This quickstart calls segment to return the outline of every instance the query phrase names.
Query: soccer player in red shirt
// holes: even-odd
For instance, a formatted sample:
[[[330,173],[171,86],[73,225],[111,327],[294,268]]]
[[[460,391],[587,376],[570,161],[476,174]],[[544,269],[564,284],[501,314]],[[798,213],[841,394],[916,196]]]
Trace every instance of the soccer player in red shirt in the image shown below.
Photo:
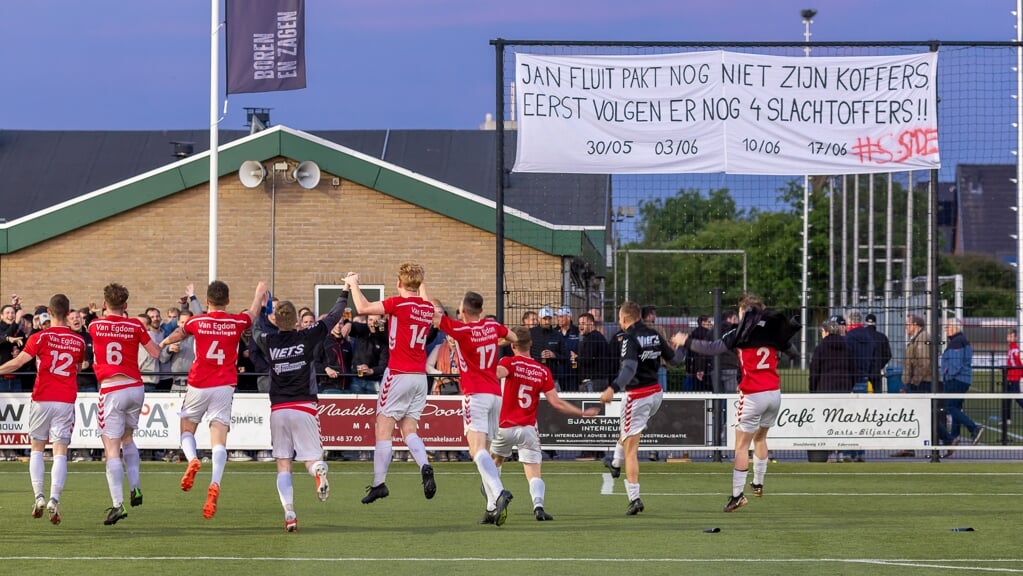
[[[0,375],[15,372],[30,360],[35,358],[37,371],[36,380],[33,390],[29,423],[29,435],[31,440],[30,477],[35,498],[32,513],[33,518],[40,518],[45,508],[52,524],[60,524],[59,502],[67,474],[67,453],[75,421],[74,407],[77,396],[77,369],[84,359],[86,345],[84,338],[68,329],[66,320],[71,308],[67,296],[57,293],[49,301],[48,312],[51,318],[51,327],[32,334],[22,351],[14,358],[0,366]],[[53,459],[49,502],[44,498],[43,485],[45,472],[44,451],[48,440],[53,444]]]
[[[513,495],[504,488],[500,475],[489,452],[491,440],[497,436],[501,405],[501,389],[496,370],[499,340],[503,338],[514,344],[517,337],[503,325],[490,318],[481,318],[483,307],[482,295],[470,291],[465,294],[460,305],[461,321],[450,318],[438,307],[436,322],[442,331],[457,342],[460,382],[463,395],[463,423],[471,457],[476,464],[482,478],[487,498],[487,510],[481,523],[491,523],[501,527],[507,518],[507,507]]]
[[[233,396],[237,383],[237,357],[242,333],[251,327],[267,297],[267,286],[261,281],[257,286],[250,308],[242,313],[232,314],[225,311],[230,302],[229,286],[221,281],[215,280],[207,287],[207,300],[208,312],[194,316],[164,339],[159,346],[164,347],[182,340],[189,335],[194,336],[195,360],[189,372],[186,392],[180,413],[180,443],[189,465],[181,481],[182,491],[189,491],[194,484],[195,476],[201,467],[194,435],[204,416],[209,418],[211,450],[213,467],[202,516],[211,519],[216,512],[221,482],[227,459],[226,441],[231,422]]]
[[[437,493],[433,469],[429,462],[424,443],[417,433],[419,420],[425,407],[428,386],[426,372],[426,347],[432,326],[434,307],[425,293],[424,271],[421,265],[406,261],[399,268],[397,286],[400,295],[376,302],[369,302],[360,290],[358,273],[350,272],[345,279],[358,314],[388,315],[387,327],[389,356],[388,365],[381,380],[376,409],[374,464],[374,479],[362,501],[365,505],[390,495],[385,480],[392,456],[393,432],[395,425],[399,426],[406,445],[420,469],[425,498],[430,499]]]
[[[780,377],[777,370],[779,351],[797,362],[800,355],[790,340],[800,329],[799,324],[774,311],[766,310],[762,301],[754,295],[744,294],[739,301],[739,325],[713,342],[683,338],[686,349],[705,355],[715,355],[734,349],[738,355],[742,371],[739,389],[731,497],[724,508],[724,512],[733,512],[749,503],[743,492],[748,474],[750,445],[753,444],[753,479],[749,486],[755,496],[762,496],[769,453],[767,438],[768,430],[776,424],[781,403],[780,388]]]
[[[126,316],[129,290],[120,284],[112,283],[103,288],[107,314],[89,323],[89,332],[93,341],[95,374],[99,383],[99,426],[106,459],[106,475],[113,507],[108,509],[104,524],[111,525],[127,516],[123,504],[123,475],[127,473],[130,491],[130,502],[133,507],[143,504],[140,486],[140,459],[138,449],[133,440],[144,400],[144,387],[137,357],[141,345],[151,357],[157,358],[160,350],[138,318]]]
[[[581,417],[590,417],[599,414],[600,408],[594,407],[584,410],[561,399],[556,390],[550,370],[546,366],[535,361],[530,357],[531,337],[529,329],[519,325],[511,330],[517,340],[512,347],[514,356],[503,357],[496,368],[497,378],[504,379],[503,398],[501,405],[499,431],[490,448],[495,465],[500,469],[505,459],[511,456],[513,447],[518,446],[518,455],[528,482],[536,520],[547,521],[554,519],[544,509],[545,485],[541,475],[542,454],[537,425],[537,412],[541,394],[546,398],[551,407],[563,413]]]

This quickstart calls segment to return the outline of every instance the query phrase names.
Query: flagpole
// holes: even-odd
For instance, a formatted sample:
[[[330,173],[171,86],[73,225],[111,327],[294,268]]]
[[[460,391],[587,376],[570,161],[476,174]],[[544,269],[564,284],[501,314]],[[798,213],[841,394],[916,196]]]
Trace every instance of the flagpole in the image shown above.
[[[218,210],[218,117],[219,75],[219,35],[220,19],[219,8],[220,0],[211,0],[211,50],[210,73],[210,94],[209,193],[209,256],[208,283],[217,279],[217,232]]]

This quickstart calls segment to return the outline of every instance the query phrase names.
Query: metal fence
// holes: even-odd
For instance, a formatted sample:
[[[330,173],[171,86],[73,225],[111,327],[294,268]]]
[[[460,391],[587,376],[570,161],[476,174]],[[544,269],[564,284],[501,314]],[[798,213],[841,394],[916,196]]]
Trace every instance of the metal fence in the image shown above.
[[[939,374],[937,360],[946,344],[941,324],[948,317],[960,318],[975,351],[973,392],[1004,392],[1006,331],[1017,326],[1021,300],[1015,268],[1018,184],[1015,180],[1018,136],[1016,60],[1019,42],[702,42],[584,42],[498,39],[491,42],[496,51],[495,88],[497,108],[506,122],[495,122],[497,142],[503,147],[505,130],[515,130],[514,59],[517,53],[552,55],[636,55],[723,50],[754,54],[800,56],[864,56],[938,52],[937,94],[941,169],[881,174],[838,174],[815,178],[691,173],[647,175],[613,174],[606,222],[606,272],[601,278],[567,276],[560,292],[507,291],[503,273],[506,258],[500,236],[498,246],[499,289],[507,322],[516,324],[524,311],[567,304],[577,314],[596,307],[607,322],[614,322],[616,306],[626,299],[657,306],[660,322],[671,329],[692,327],[697,315],[719,316],[746,289],[761,296],[769,306],[799,317],[807,328],[799,342],[804,362],[783,372],[783,390],[806,391],[806,363],[820,338],[818,328],[823,319],[855,309],[878,316],[878,329],[888,335],[894,355],[888,369],[897,378],[906,346],[906,314],[923,315],[932,338],[933,375]],[[1014,419],[1003,416],[1006,399],[969,400],[966,407],[1011,447],[1023,433],[1023,414]],[[676,390],[683,375],[673,371],[668,374],[668,390]],[[509,173],[502,150],[498,155],[500,175]],[[506,179],[497,178],[499,203]],[[529,286],[528,281],[516,278],[514,286]],[[552,199],[562,191],[549,190]]]

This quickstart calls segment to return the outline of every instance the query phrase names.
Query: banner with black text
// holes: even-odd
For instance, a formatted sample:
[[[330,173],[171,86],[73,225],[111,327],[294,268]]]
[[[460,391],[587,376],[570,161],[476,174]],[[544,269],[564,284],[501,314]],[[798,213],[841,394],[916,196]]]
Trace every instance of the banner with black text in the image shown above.
[[[226,0],[227,60],[227,94],[294,90],[306,88],[304,0]]]
[[[936,52],[901,56],[800,58],[711,51],[690,53],[629,56],[552,56],[517,54],[514,74],[518,147],[514,171],[580,173],[698,173],[719,172],[773,175],[826,175],[940,168],[936,107]]]

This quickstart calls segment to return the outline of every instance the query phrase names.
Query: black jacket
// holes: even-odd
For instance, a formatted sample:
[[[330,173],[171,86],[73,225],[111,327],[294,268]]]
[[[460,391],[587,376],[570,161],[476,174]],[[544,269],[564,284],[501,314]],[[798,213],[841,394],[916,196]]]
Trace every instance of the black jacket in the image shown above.
[[[830,334],[816,346],[811,359],[809,370],[809,393],[848,393],[852,391],[854,383],[854,367],[852,357],[844,337],[838,334]]]

